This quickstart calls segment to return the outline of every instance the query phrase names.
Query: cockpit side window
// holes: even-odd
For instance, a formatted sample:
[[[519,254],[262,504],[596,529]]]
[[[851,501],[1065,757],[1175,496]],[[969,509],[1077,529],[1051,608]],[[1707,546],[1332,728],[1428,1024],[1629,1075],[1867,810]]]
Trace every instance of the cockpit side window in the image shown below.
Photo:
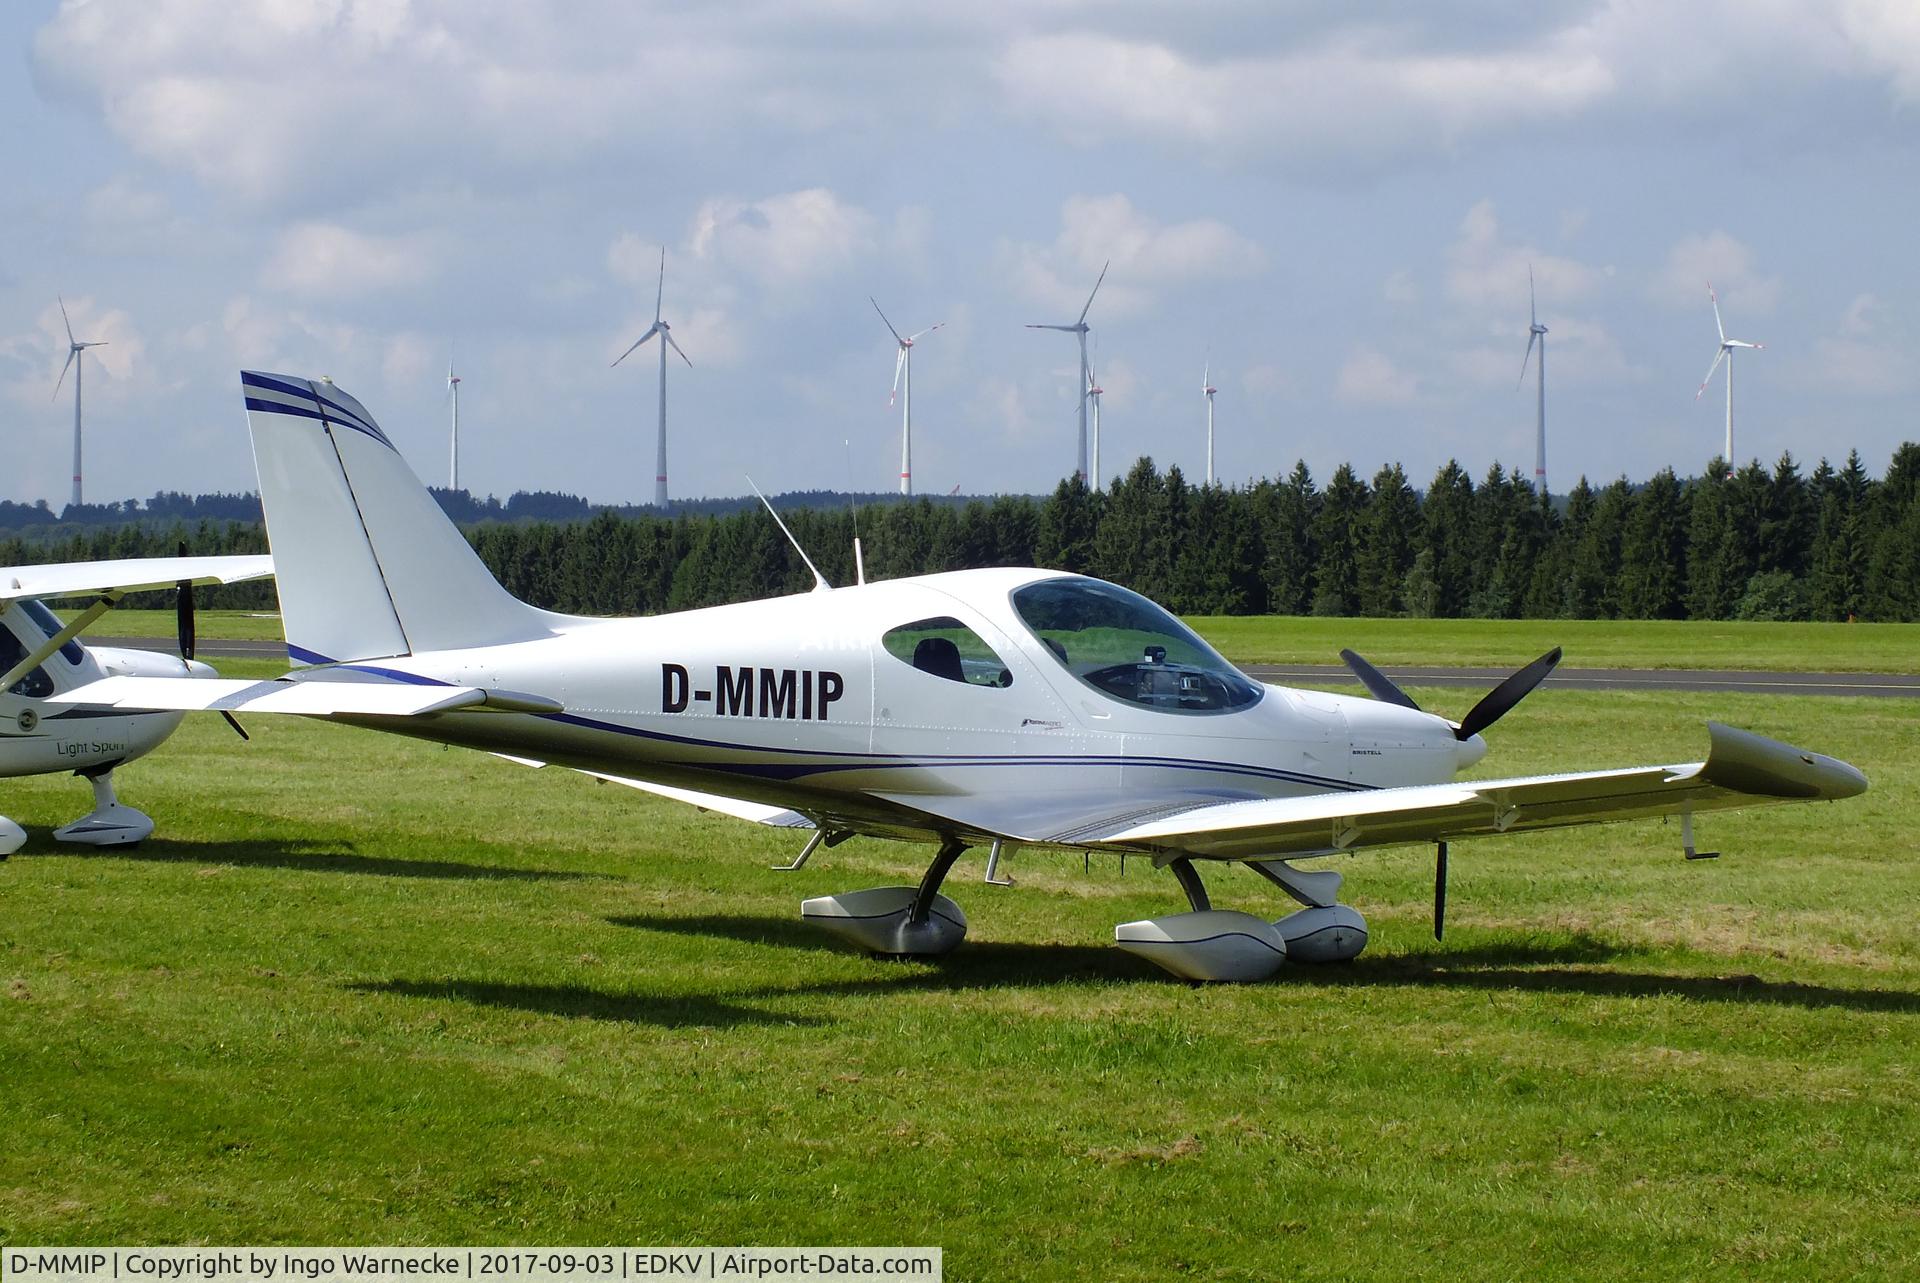
[[[42,667],[36,666],[10,688],[9,693],[26,698],[43,698],[54,693],[53,682]],[[9,671],[17,664],[26,658],[28,652],[10,628],[0,624],[0,672]]]
[[[44,603],[36,599],[23,599],[18,604],[50,639],[58,635],[63,626],[61,622]],[[70,639],[60,647],[60,653],[69,663],[78,666],[82,661],[84,651],[77,641]]]
[[[917,669],[932,676],[969,685],[1004,688],[1012,684],[1012,674],[999,657],[976,632],[954,617],[934,617],[900,625],[884,634],[881,642],[888,653]]]
[[[1110,698],[1172,712],[1211,714],[1249,707],[1260,699],[1263,691],[1164,609],[1144,597],[1115,585],[1092,579],[1064,578],[1029,584],[1011,594],[1016,613],[1055,659],[1079,680]]]

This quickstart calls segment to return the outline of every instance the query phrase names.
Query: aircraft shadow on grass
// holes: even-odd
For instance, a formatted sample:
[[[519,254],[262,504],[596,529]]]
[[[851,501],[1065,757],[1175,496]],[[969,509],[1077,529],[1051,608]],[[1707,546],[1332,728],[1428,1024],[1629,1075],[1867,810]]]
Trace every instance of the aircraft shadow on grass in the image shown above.
[[[333,873],[402,878],[534,881],[611,880],[611,875],[589,872],[522,868],[425,859],[409,859],[361,854],[350,844],[301,840],[252,840],[241,842],[193,842],[150,839],[137,846],[105,848],[92,857],[241,868],[269,868],[312,873]],[[46,854],[73,855],[71,850],[46,851]]]
[[[1644,955],[1648,951],[1584,932],[1547,939],[1518,936],[1398,954],[1368,955],[1344,964],[1289,967],[1278,983],[1341,987],[1462,989],[1543,992],[1626,998],[1669,996],[1704,1002],[1727,1002],[1879,1012],[1920,1012],[1920,994],[1895,990],[1843,988],[1787,981],[1771,982],[1749,975],[1706,976],[1606,969],[1601,965]],[[1068,983],[1094,979],[1167,983],[1163,972],[1108,946],[974,942],[944,958],[918,961],[899,975],[813,985],[742,996],[769,997],[790,993],[834,994]],[[612,925],[822,952],[848,952],[847,948],[801,922],[783,917],[740,915],[631,915],[608,919]]]
[[[710,995],[624,993],[571,985],[544,985],[465,980],[410,981],[397,980],[352,982],[343,987],[353,992],[468,1003],[477,1006],[519,1010],[536,1014],[621,1023],[644,1024],[667,1028],[761,1025],[818,1026],[830,1023],[823,1018],[762,1010]]]

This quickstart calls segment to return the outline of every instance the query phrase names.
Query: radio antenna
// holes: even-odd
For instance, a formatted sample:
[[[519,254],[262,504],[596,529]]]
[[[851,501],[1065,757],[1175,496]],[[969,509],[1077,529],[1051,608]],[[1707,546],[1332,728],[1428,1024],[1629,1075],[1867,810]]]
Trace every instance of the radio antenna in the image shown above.
[[[812,561],[800,543],[788,528],[771,503],[761,491],[750,475],[747,474],[748,483],[774,520],[781,531],[792,545],[814,577],[815,583],[814,591],[831,591],[831,586]]]
[[[846,452],[847,476],[849,487],[847,494],[853,527],[853,548],[856,571],[856,584],[861,587],[865,584],[863,555],[858,523],[858,510],[853,491],[853,471],[851,465],[850,439],[843,437],[843,446]]]

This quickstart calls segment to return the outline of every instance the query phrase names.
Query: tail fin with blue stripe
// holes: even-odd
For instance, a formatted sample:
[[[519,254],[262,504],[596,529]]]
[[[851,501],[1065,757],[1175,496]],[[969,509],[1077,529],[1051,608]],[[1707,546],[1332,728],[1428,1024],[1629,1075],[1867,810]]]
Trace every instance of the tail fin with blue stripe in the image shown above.
[[[527,640],[549,634],[552,616],[518,601],[502,589],[362,405],[327,381],[245,371],[242,383],[290,657],[297,663],[358,660]]]

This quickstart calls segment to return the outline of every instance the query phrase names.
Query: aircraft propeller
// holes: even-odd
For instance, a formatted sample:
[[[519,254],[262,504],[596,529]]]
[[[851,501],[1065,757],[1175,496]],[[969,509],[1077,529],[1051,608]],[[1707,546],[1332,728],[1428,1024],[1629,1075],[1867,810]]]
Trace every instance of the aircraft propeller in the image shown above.
[[[193,660],[196,643],[195,610],[195,589],[192,580],[182,580],[177,582],[176,601],[176,626],[179,655],[184,660]],[[222,717],[243,740],[250,741],[250,736],[230,711],[221,710]],[[182,558],[188,556],[187,544],[182,540],[177,551]]]
[[[1455,737],[1463,742],[1484,731],[1526,697],[1561,661],[1563,650],[1558,646],[1507,677],[1479,700],[1454,729]],[[1351,649],[1342,649],[1341,658],[1377,700],[1420,711],[1418,704],[1385,674]],[[1448,843],[1439,842],[1436,849],[1433,922],[1435,940],[1443,939],[1449,863]]]
[[[1507,677],[1480,699],[1455,728],[1456,739],[1464,741],[1485,730],[1525,698],[1562,661],[1562,648],[1556,647]],[[1339,655],[1376,699],[1418,711],[1420,706],[1387,676],[1365,659],[1350,649],[1343,649]]]

